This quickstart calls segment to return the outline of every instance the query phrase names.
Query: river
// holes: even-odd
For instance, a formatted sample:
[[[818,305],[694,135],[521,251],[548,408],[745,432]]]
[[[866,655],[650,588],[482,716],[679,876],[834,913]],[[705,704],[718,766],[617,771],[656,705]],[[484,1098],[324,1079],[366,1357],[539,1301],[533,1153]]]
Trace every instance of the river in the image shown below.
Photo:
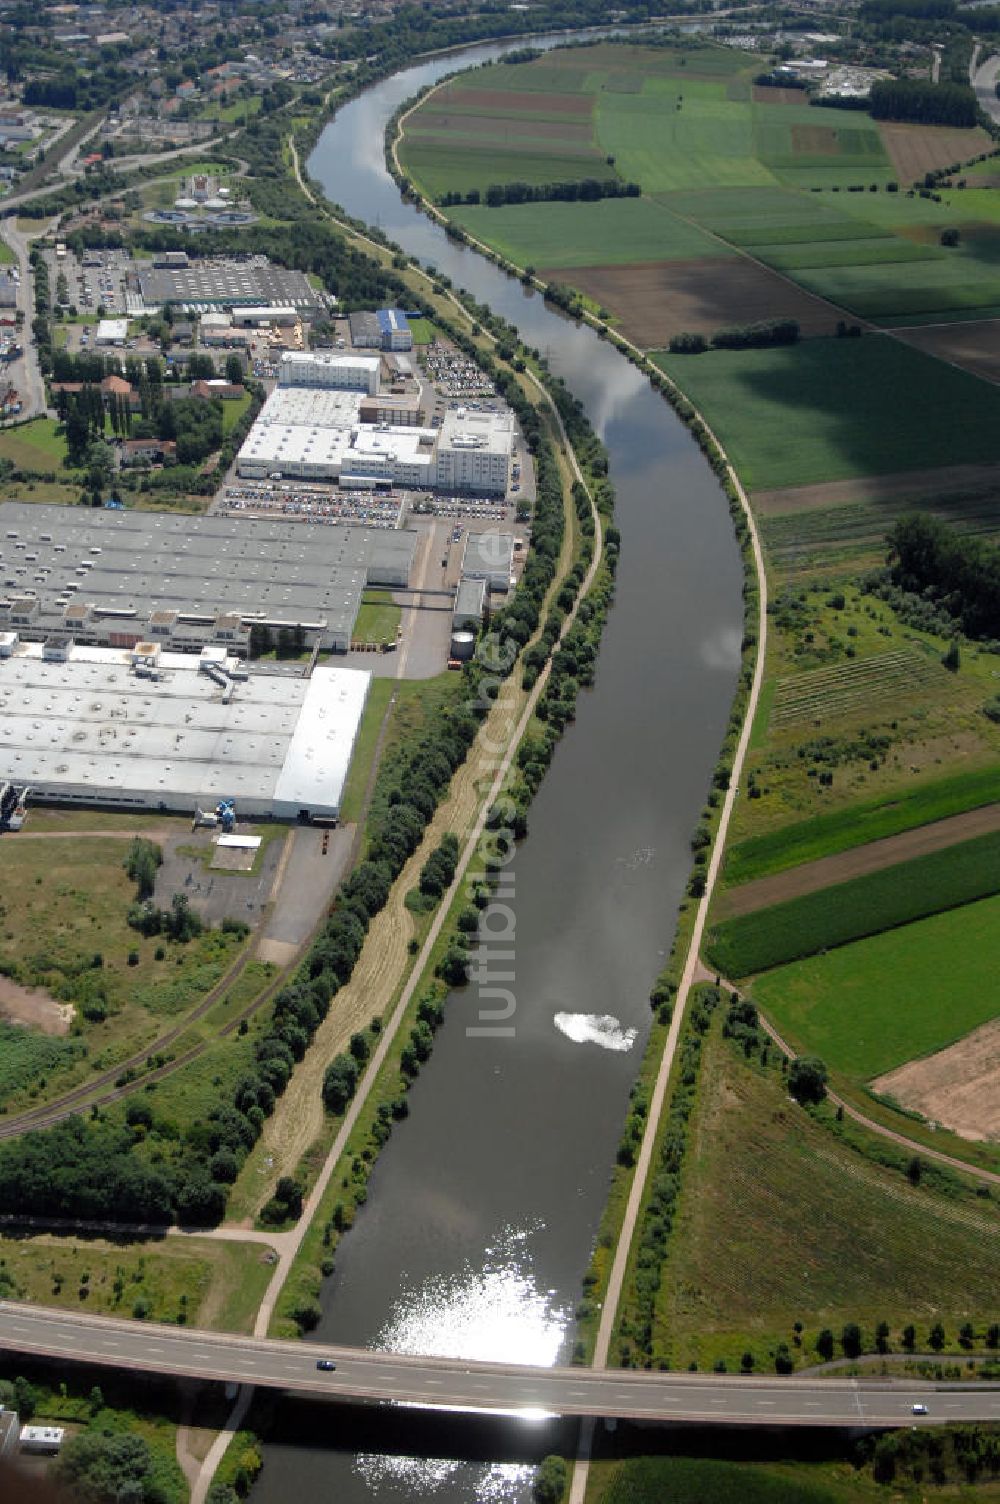
[[[383,164],[385,123],[403,100],[461,64],[453,55],[408,68],[346,105],[325,130],[307,165],[328,196],[507,318],[582,400],[609,453],[623,543],[617,597],[604,635],[595,687],[580,696],[578,710],[530,812],[530,833],[513,864],[516,920],[514,1034],[504,1038],[471,1036],[476,988],[453,994],[431,1059],[411,1091],[411,1115],[396,1129],[371,1178],[367,1205],[338,1252],[336,1273],[325,1283],[319,1341],[550,1364],[569,1355],[572,1316],[600,1217],[628,1098],[649,1027],[648,991],[669,949],[691,857],[689,843],[727,723],[739,665],[742,571],[724,496],[693,440],[637,370],[591,331],[573,323],[404,203]],[[432,1458],[376,1450],[379,1425],[330,1409],[311,1412],[310,1445],[270,1444],[252,1504],[285,1504],[289,1497],[352,1504],[432,1498],[442,1504],[520,1504],[529,1498],[531,1469],[521,1462],[530,1421],[507,1421],[495,1457],[458,1458],[440,1441]],[[462,67],[501,54],[494,44],[464,51]]]

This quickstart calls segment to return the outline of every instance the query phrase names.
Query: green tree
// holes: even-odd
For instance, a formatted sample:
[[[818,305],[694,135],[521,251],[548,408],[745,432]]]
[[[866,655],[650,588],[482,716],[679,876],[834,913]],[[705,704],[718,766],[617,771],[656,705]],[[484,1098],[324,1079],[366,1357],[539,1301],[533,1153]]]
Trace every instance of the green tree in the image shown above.
[[[946,1339],[945,1331],[942,1323],[938,1321],[931,1326],[928,1339],[930,1347],[936,1352],[940,1352],[945,1345]]]
[[[826,1094],[827,1069],[822,1060],[814,1056],[803,1056],[793,1059],[788,1072],[788,1089],[790,1094],[802,1104],[814,1104],[823,1100]]]
[[[859,1326],[855,1323],[848,1323],[843,1326],[841,1337],[841,1343],[845,1356],[849,1358],[857,1358],[862,1352],[862,1336]]]
[[[568,1479],[568,1471],[566,1461],[560,1456],[551,1454],[543,1459],[533,1484],[532,1497],[536,1504],[558,1504],[563,1499]]]
[[[875,1339],[877,1351],[881,1354],[887,1354],[890,1350],[890,1328],[888,1323],[884,1321],[879,1322],[876,1328]]]

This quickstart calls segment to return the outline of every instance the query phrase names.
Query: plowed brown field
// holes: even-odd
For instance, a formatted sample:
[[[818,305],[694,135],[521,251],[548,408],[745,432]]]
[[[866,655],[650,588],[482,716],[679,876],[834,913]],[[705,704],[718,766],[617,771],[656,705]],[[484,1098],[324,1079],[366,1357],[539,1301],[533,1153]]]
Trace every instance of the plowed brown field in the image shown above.
[[[878,129],[887,152],[902,184],[908,185],[923,177],[926,172],[939,170],[952,164],[965,162],[987,149],[990,143],[986,133],[977,128],[967,129],[879,121]]]
[[[922,1060],[913,1061],[875,1080],[872,1084],[878,1092],[891,1096],[904,1107],[917,1110],[927,1118],[973,1141],[1000,1141],[1000,1023],[1000,1018],[984,1025],[950,1047]]]
[[[943,359],[986,379],[1000,382],[1000,319],[960,321],[940,326],[915,327],[898,333],[898,337],[916,348]]]
[[[622,334],[644,349],[663,348],[679,331],[710,333],[725,326],[775,318],[795,318],[806,335],[833,333],[841,313],[825,301],[791,284],[784,278],[748,260],[687,260],[592,266],[567,271],[541,270],[543,280],[568,281],[617,315]]]
[[[416,140],[425,132],[449,131],[457,134],[486,135],[494,141],[504,141],[521,137],[543,139],[592,147],[592,129],[589,123],[572,120],[540,120],[527,117],[498,116],[453,112],[444,109],[422,111],[414,122],[415,129],[408,127],[408,134]]]
[[[815,510],[862,501],[877,501],[881,499],[915,499],[931,495],[941,497],[956,495],[974,496],[1000,488],[1000,463],[987,463],[950,466],[803,486],[753,492],[754,511],[763,516]]]

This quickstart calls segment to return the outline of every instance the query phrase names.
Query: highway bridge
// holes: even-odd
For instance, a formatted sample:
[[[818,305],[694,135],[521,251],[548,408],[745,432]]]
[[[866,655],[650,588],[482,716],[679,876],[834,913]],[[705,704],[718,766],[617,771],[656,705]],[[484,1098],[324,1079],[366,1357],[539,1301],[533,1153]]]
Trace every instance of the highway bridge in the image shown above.
[[[927,1406],[920,1425],[960,1421],[1000,1421],[1000,1386],[921,1383],[913,1380],[805,1378],[536,1367],[384,1353],[354,1348],[265,1339],[87,1315],[13,1302],[0,1302],[0,1347],[8,1351],[169,1375],[275,1388],[333,1400],[399,1402],[412,1406],[514,1414],[578,1416],[702,1424],[892,1428],[914,1423],[914,1405]],[[316,1367],[321,1358],[337,1365],[331,1372]]]

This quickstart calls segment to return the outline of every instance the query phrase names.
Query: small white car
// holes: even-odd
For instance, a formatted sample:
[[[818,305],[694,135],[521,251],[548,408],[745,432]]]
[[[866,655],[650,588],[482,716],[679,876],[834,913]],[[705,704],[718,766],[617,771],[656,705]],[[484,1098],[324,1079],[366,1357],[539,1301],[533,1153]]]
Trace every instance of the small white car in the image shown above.
[[[917,1415],[928,1415],[928,1409],[926,1405],[922,1403],[916,1403],[911,1406],[912,1414]]]

